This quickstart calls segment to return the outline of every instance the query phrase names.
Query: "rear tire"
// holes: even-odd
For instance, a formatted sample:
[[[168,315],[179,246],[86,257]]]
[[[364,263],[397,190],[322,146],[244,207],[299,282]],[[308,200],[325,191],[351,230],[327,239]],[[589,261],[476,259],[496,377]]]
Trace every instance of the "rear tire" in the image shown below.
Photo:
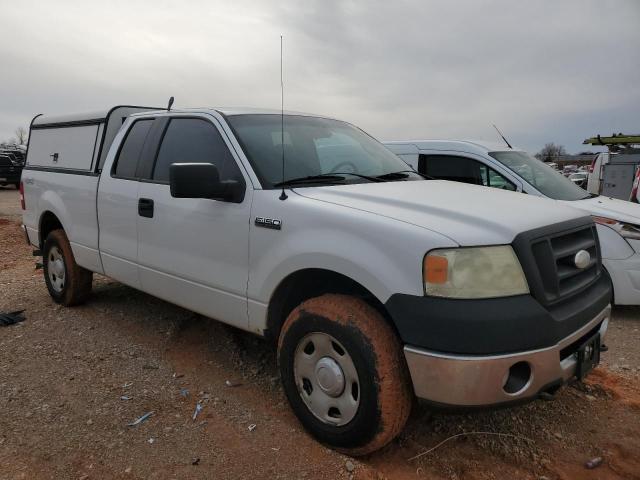
[[[77,264],[67,237],[63,229],[56,229],[49,233],[45,241],[43,251],[43,266],[46,286],[51,296],[55,302],[67,306],[77,305],[85,301],[91,291],[92,285],[92,272],[81,267]]]
[[[399,339],[380,313],[361,299],[344,295],[328,294],[305,301],[291,312],[282,328],[278,344],[278,361],[284,390],[292,408],[306,430],[320,441],[336,449],[353,456],[364,455],[384,447],[401,432],[409,416],[413,402],[413,394],[404,357]]]

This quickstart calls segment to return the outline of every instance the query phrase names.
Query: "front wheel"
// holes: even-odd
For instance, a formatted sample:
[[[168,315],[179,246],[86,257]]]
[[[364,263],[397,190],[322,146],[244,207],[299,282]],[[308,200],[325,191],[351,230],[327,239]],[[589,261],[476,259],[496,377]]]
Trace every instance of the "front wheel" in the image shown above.
[[[76,305],[83,302],[90,293],[92,285],[92,272],[81,267],[77,264],[67,237],[62,228],[50,232],[45,241],[43,251],[43,266],[46,285],[51,296],[55,302],[68,306]]]
[[[293,410],[305,428],[321,442],[351,455],[364,455],[383,447],[400,433],[411,411],[413,396],[401,345],[395,333],[378,311],[360,299],[344,295],[328,294],[308,300],[292,311],[282,328],[278,345],[278,361],[283,387]]]

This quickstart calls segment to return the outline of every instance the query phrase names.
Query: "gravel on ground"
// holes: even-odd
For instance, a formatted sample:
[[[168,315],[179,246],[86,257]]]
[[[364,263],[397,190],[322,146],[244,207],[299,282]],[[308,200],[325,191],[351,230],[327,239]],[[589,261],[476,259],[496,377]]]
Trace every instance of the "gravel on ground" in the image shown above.
[[[101,276],[95,278],[93,292],[87,304],[67,309],[52,302],[21,230],[17,191],[0,187],[0,312],[25,310],[26,320],[0,330],[0,480],[19,479],[275,478],[316,479],[552,479],[640,479],[640,358],[638,354],[640,310],[631,307],[615,308],[602,364],[584,383],[574,383],[561,389],[553,399],[506,408],[463,412],[443,411],[418,403],[404,431],[388,448],[366,457],[352,459],[320,445],[303,431],[287,404],[280,386],[273,347],[261,339],[172,305]],[[587,470],[585,462],[601,456],[602,465]],[[148,418],[133,426],[128,425],[148,413]]]

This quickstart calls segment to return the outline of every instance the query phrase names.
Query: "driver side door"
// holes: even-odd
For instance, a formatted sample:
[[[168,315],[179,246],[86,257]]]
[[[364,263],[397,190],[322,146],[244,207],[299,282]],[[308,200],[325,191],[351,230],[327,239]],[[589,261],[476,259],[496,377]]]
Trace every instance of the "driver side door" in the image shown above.
[[[139,274],[142,290],[202,314],[244,329],[248,327],[246,291],[248,278],[249,229],[252,192],[249,181],[230,148],[228,139],[215,118],[204,114],[191,116],[171,116],[166,119],[154,162],[141,178],[138,194],[139,213],[137,218]],[[213,163],[218,168],[221,180],[238,180],[245,190],[244,198],[238,203],[209,199],[175,198],[171,196],[169,181],[169,166],[173,163]]]

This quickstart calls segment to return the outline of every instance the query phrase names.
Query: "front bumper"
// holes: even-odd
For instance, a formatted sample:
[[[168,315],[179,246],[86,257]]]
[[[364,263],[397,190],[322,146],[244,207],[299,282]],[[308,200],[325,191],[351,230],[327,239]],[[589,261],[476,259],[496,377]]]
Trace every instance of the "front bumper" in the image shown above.
[[[607,305],[603,310],[581,328],[552,346],[540,349],[500,355],[450,355],[408,346],[403,347],[416,395],[420,398],[439,404],[451,406],[484,406],[505,403],[532,398],[542,391],[560,385],[576,375],[577,359],[577,349],[586,338],[599,332],[603,340],[607,330],[611,307]],[[509,393],[504,389],[511,366],[524,361],[529,367],[530,373],[523,386],[513,393]]]

